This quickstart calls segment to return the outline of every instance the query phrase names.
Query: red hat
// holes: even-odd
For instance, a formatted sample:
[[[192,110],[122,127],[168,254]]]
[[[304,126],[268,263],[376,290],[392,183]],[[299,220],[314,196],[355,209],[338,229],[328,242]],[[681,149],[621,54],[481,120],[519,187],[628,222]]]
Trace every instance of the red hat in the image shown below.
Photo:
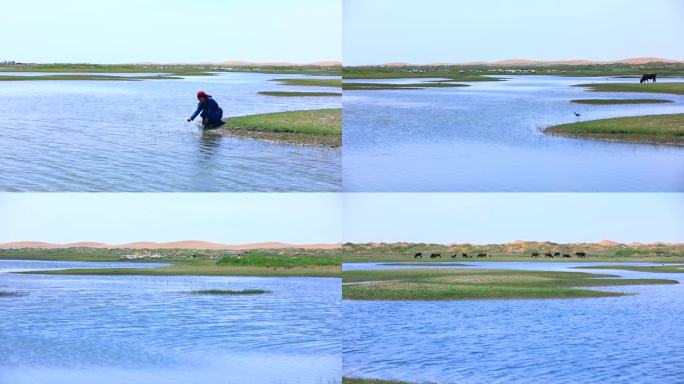
[[[200,91],[198,92],[197,93],[197,97],[198,99],[203,98],[208,98],[209,94],[208,96],[204,91]]]

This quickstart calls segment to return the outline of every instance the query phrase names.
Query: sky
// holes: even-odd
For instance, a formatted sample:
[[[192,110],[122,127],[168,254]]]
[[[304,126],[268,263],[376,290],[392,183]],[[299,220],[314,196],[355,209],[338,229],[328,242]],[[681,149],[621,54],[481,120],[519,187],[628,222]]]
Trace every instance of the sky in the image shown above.
[[[347,194],[344,198],[344,240],[351,242],[364,242],[368,241],[387,242],[478,243],[503,243],[518,240],[552,241],[562,243],[610,240],[628,243],[633,241],[650,242],[656,241],[673,242],[684,242],[684,194],[592,193],[423,193],[394,194]]]
[[[523,193],[352,193],[344,194],[322,193],[298,193],[264,194],[260,193],[184,194],[146,193],[83,194],[79,193],[0,193],[0,242],[29,240],[59,243],[94,241],[113,244],[137,241],[159,241],[201,240],[232,244],[271,241],[301,244],[351,242],[367,242],[500,243],[518,240],[566,242],[594,242],[606,239],[623,242],[684,242],[684,194],[632,193]]]
[[[261,62],[283,61],[301,63],[341,59],[341,0],[133,0],[103,1],[79,0],[35,0],[31,1],[3,1],[0,17],[0,60],[46,63],[60,62],[117,63],[148,62],[208,62],[234,60]]]
[[[492,61],[510,59],[558,60],[569,59],[610,60],[638,57],[656,57],[684,60],[684,1],[680,0],[536,0],[493,0],[471,1],[436,0],[344,0],[343,7],[344,28],[343,39],[344,65],[380,64],[390,62],[427,63],[444,62]]]
[[[92,241],[116,244],[138,241],[153,241],[162,242],[188,240],[200,240],[231,244],[276,241],[297,244],[326,243],[338,243],[341,239],[341,222],[340,199],[333,194],[316,194],[294,193],[272,194],[248,193],[189,193],[183,194],[159,193],[0,193],[0,242],[31,240],[58,243]]]

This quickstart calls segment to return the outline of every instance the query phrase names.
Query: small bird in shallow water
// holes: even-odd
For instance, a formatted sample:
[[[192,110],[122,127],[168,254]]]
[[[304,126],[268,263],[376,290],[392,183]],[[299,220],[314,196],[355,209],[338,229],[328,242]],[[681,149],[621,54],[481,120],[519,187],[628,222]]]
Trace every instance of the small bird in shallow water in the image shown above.
[[[576,112],[573,112],[577,120],[578,119],[581,117],[581,116],[582,115]]]

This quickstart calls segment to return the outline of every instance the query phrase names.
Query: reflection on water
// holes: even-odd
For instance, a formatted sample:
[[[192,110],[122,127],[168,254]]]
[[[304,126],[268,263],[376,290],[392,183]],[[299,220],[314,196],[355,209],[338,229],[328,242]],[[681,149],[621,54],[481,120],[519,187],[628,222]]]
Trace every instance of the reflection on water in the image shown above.
[[[337,384],[341,374],[340,335],[340,280],[330,278],[304,278],[156,276],[70,276],[22,275],[1,273],[0,290],[23,293],[20,297],[1,298],[0,335],[0,383],[22,384],[27,383],[216,383]],[[95,266],[106,267],[110,264],[55,262],[0,261],[0,271]],[[211,296],[193,295],[188,292],[203,289],[269,289],[271,294],[244,296]]]
[[[684,358],[684,284],[672,285],[609,287],[600,289],[636,293],[632,296],[584,299],[506,300],[413,302],[343,301],[343,355],[345,376],[378,378],[441,383],[568,383],[680,383]],[[529,269],[534,270],[563,270],[586,263],[488,263],[472,263],[477,268]],[[643,273],[626,271],[584,270],[588,272],[610,273],[632,278],[667,278],[684,282],[684,274]],[[353,264],[344,269],[389,268],[376,264],[368,266]]]
[[[203,134],[196,124],[184,122],[196,107],[195,93],[201,89],[213,94],[222,106],[225,117],[302,109],[336,108],[340,106],[340,97],[272,97],[257,95],[257,91],[280,90],[329,90],[328,88],[285,86],[271,80],[275,78],[303,76],[242,73],[224,73],[216,76],[189,77],[181,80],[115,81],[36,81],[4,82],[0,88],[0,134],[3,146],[0,157],[4,169],[0,174],[0,190],[8,191],[338,191],[341,187],[341,152],[337,150],[277,144],[229,137],[212,137]]]
[[[588,92],[581,88],[571,86],[580,83],[633,81],[633,79],[569,78],[546,76],[514,76],[506,82],[475,82],[469,87],[379,91],[345,91],[343,100],[344,116],[344,191],[670,191],[684,191],[684,148],[604,142],[545,136],[539,130],[544,127],[575,121],[575,110],[586,120],[623,116],[684,112],[684,96],[651,94],[621,94]],[[569,100],[584,98],[635,98],[667,98],[675,103],[597,106],[572,104]]]

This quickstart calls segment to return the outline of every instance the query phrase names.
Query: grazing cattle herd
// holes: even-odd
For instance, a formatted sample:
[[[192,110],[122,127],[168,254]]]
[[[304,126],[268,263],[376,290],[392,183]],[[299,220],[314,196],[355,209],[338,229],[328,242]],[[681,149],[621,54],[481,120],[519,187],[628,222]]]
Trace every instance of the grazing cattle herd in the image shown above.
[[[553,252],[544,252],[543,257],[552,259],[560,257],[563,258],[570,258],[573,256],[569,253]],[[473,258],[473,256],[466,253],[454,253],[451,257],[452,259],[460,257],[463,258]],[[480,258],[492,258],[492,255],[484,252],[480,252],[475,255],[475,257]],[[578,251],[573,254],[578,258],[586,258],[587,254],[582,251]],[[442,258],[441,253],[430,253],[429,258],[431,259]],[[541,257],[542,254],[539,252],[532,252],[530,257],[534,258]],[[414,254],[413,259],[424,257],[422,252],[419,252]]]

